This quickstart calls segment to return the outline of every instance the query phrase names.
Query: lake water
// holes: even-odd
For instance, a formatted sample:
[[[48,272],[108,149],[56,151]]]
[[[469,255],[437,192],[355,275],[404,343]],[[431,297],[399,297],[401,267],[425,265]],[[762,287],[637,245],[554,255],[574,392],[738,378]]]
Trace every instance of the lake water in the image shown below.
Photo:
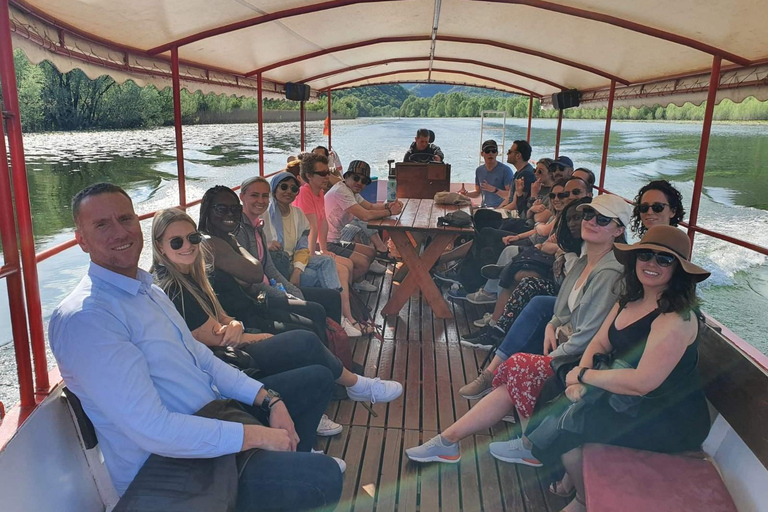
[[[37,251],[71,239],[74,231],[69,205],[72,196],[86,185],[100,181],[111,181],[124,187],[133,199],[139,214],[174,205],[178,202],[173,128],[155,130],[34,134],[24,136]],[[714,125],[699,218],[700,226],[768,247],[768,125]],[[606,188],[631,199],[642,185],[659,176],[669,179],[681,190],[689,210],[701,130],[700,124],[613,122]],[[333,122],[333,143],[344,164],[354,159],[368,160],[376,176],[386,179],[388,159],[400,159],[420,127],[432,128],[452,168],[452,181],[472,181],[479,158],[480,119],[382,119],[376,118]],[[694,249],[694,261],[714,273],[701,289],[704,310],[767,354],[768,266],[762,255],[698,234]],[[258,135],[256,125],[209,125],[184,128],[188,201],[200,198],[207,188],[216,184],[235,185],[258,172]],[[58,302],[67,295],[87,269],[87,257],[77,246],[38,265],[44,316],[47,320]],[[560,153],[571,157],[576,165],[599,171],[604,127],[603,121],[564,120]],[[265,124],[265,169],[267,173],[283,168],[287,156],[299,152],[298,123]],[[15,370],[11,344],[0,348],[0,398],[7,406],[16,401]],[[551,157],[554,152],[556,120],[534,120],[532,134],[533,158]],[[5,280],[0,280],[0,346],[11,341]],[[526,136],[527,120],[508,120],[506,132],[507,145]],[[307,146],[326,145],[321,122],[308,123]],[[484,137],[501,141],[502,129],[499,121],[486,126]],[[151,251],[142,253],[142,266],[148,269]],[[146,241],[151,221],[142,223]],[[189,212],[196,219],[197,208]]]

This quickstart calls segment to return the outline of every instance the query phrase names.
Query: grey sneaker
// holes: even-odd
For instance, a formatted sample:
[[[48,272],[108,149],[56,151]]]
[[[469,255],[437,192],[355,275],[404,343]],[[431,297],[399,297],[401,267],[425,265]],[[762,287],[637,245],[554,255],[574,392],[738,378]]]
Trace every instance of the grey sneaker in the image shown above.
[[[509,441],[491,443],[489,447],[492,456],[504,462],[521,464],[534,467],[540,467],[544,465],[533,456],[530,450],[524,448],[522,438],[516,438]]]
[[[473,381],[460,388],[459,392],[462,397],[472,400],[479,399],[491,392],[492,388],[493,375],[490,371],[486,369]]]
[[[369,267],[369,272],[375,274],[382,274],[386,273],[387,267],[381,263],[377,261],[373,261]]]
[[[445,444],[439,434],[423,444],[419,446],[407,449],[405,452],[409,459],[418,462],[433,462],[456,463],[460,461],[461,457],[458,443]]]
[[[353,283],[352,288],[358,291],[365,292],[374,292],[378,291],[378,288],[370,282],[364,280],[357,282]]]
[[[495,304],[497,300],[497,295],[494,293],[488,293],[482,288],[476,292],[467,294],[466,300],[474,304]]]
[[[473,324],[477,327],[483,327],[489,323],[492,318],[492,313],[485,313],[482,318],[474,321]]]

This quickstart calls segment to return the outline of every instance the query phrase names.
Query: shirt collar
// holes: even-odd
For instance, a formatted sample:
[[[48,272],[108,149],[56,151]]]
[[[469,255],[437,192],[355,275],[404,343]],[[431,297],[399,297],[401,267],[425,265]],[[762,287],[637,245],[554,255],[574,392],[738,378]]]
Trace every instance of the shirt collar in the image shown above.
[[[153,276],[142,269],[138,269],[137,279],[128,277],[105,268],[91,261],[88,272],[89,276],[106,282],[123,290],[124,291],[133,295],[137,295],[143,285],[150,288],[153,283]]]

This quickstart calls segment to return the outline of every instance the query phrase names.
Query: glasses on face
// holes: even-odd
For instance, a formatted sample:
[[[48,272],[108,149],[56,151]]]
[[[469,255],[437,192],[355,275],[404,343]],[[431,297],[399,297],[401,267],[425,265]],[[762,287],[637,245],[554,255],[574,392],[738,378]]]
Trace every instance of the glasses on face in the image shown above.
[[[583,216],[583,221],[588,222],[595,218],[598,226],[604,227],[608,225],[615,220],[617,224],[621,225],[617,219],[600,214],[596,210],[592,208],[584,208],[582,212]]]
[[[356,183],[361,181],[362,180],[363,185],[367,185],[371,183],[371,182],[370,178],[354,174],[353,173],[352,177],[353,179]]]
[[[569,198],[572,194],[570,191],[566,191],[558,193],[557,192],[557,197],[560,199],[564,199]],[[573,193],[574,196],[578,196],[580,194],[574,193]]]
[[[672,265],[676,259],[674,255],[664,252],[658,252],[651,250],[637,250],[636,255],[637,259],[642,262],[648,262],[655,257],[656,263],[661,267],[668,267]]]
[[[234,216],[240,216],[242,212],[242,205],[238,204],[229,205],[225,204],[217,204],[212,207],[214,211],[221,216],[226,216],[224,215],[230,214]]]
[[[644,214],[651,210],[655,213],[661,213],[668,205],[667,203],[655,202],[651,204],[647,203],[643,203],[638,206],[639,212]]]
[[[326,177],[330,175],[330,172],[328,171],[314,171],[312,174],[323,177]]]
[[[561,192],[558,193],[552,192],[549,193],[549,197],[550,199],[554,199],[556,198],[561,199],[569,197],[570,194],[569,193],[566,195],[562,195],[565,193]]]
[[[178,250],[182,248],[184,243],[184,237],[177,236],[170,238],[169,242],[169,246],[174,250]],[[190,244],[195,245],[200,244],[203,238],[201,233],[197,231],[190,233],[185,237],[189,242]]]
[[[281,183],[279,186],[280,190],[285,191],[289,190],[289,188],[291,192],[295,194],[299,191],[299,187],[296,184],[290,185],[286,183]]]
[[[496,149],[484,149],[483,152],[485,154],[497,154],[498,152],[498,150]]]

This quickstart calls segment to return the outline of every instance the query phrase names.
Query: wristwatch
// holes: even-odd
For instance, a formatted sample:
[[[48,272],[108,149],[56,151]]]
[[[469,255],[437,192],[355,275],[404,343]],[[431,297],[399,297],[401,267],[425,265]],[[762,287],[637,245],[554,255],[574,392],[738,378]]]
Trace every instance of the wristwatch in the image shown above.
[[[260,407],[265,413],[269,413],[271,406],[282,400],[281,395],[277,392],[273,390],[269,389],[267,391],[267,395],[261,403]]]

